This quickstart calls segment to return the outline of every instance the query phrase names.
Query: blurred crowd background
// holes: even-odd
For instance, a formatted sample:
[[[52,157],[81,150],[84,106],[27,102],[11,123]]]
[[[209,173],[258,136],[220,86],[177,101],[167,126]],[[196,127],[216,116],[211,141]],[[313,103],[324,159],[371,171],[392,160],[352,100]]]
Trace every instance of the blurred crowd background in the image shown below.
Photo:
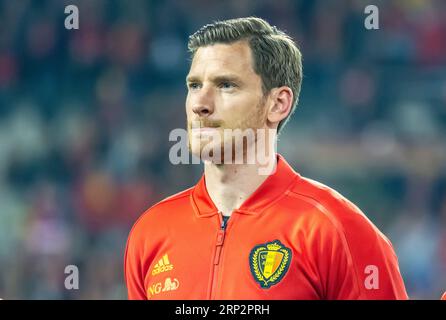
[[[144,210],[163,198],[195,184],[201,174],[201,165],[170,165],[168,154],[173,144],[168,138],[170,130],[185,127],[184,99],[186,95],[185,78],[190,63],[186,47],[188,36],[201,26],[215,20],[254,15],[261,17],[289,33],[301,48],[304,59],[304,80],[299,106],[280,138],[279,150],[299,173],[333,187],[357,204],[390,239],[395,247],[409,296],[415,299],[439,299],[446,286],[446,1],[408,0],[375,1],[345,0],[296,1],[258,0],[207,1],[77,0],[16,1],[0,0],[0,299],[126,299],[123,271],[123,256],[127,236],[133,223]],[[79,7],[80,30],[66,30],[64,9],[70,3]],[[364,9],[370,3],[379,7],[379,30],[366,30]],[[77,265],[80,273],[79,290],[65,290],[66,265]]]

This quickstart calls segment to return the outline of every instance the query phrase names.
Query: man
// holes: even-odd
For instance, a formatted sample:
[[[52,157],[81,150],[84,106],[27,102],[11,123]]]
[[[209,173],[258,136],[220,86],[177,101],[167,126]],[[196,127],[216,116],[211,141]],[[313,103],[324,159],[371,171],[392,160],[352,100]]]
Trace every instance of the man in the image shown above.
[[[296,107],[302,80],[301,54],[295,44],[286,34],[259,18],[242,18],[208,24],[190,37],[188,46],[192,56],[190,71],[187,77],[188,92],[186,106],[190,151],[205,161],[203,176],[196,186],[168,198],[153,206],[138,219],[129,235],[125,257],[125,276],[129,299],[408,299],[399,270],[396,256],[390,242],[355,205],[330,188],[296,173],[275,150],[276,137]],[[255,150],[261,150],[266,157],[261,161],[257,158],[251,163],[244,159]],[[254,131],[254,139],[249,140],[239,132]],[[243,154],[243,162],[234,162],[237,151]],[[273,137],[273,141],[262,139],[262,131]],[[223,133],[232,130],[234,134],[228,137]]]

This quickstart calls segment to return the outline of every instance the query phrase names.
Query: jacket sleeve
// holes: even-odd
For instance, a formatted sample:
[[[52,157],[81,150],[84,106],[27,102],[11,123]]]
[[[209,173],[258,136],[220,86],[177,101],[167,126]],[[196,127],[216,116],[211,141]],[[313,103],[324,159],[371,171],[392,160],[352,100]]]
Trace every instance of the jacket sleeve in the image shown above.
[[[383,300],[408,299],[403,280],[400,273],[397,257],[389,240],[360,212],[352,211],[341,222],[332,215],[327,214],[329,222],[320,232],[322,246],[319,255],[319,266],[323,289],[326,299],[371,299]]]
[[[142,262],[142,257],[143,252],[141,249],[142,243],[138,239],[134,226],[129,235],[127,242],[124,259],[124,275],[127,288],[128,298],[130,300],[147,300],[146,293],[144,282],[144,276]]]

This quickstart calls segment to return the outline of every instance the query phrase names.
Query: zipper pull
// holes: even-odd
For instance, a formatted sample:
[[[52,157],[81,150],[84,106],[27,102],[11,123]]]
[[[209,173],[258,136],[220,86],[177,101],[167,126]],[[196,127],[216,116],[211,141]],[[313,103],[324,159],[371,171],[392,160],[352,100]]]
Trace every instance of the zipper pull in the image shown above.
[[[217,235],[216,248],[216,252],[214,260],[214,265],[218,265],[219,264],[221,251],[224,241],[225,235],[225,231],[224,229],[220,229]]]

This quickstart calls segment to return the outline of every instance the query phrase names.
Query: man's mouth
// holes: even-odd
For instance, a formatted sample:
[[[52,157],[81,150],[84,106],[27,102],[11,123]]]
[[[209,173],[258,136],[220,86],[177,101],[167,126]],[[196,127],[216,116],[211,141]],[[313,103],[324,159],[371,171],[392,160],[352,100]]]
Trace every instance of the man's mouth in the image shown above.
[[[201,127],[197,128],[192,128],[192,130],[191,130],[193,134],[213,133],[214,132],[218,131],[218,129],[219,127]]]
[[[215,139],[215,135],[220,135],[220,129],[219,131],[220,126],[215,123],[216,124],[206,123],[202,123],[201,126],[197,127],[192,127],[191,130],[191,135],[197,139]]]
[[[216,127],[205,127],[195,128],[193,129],[197,129],[203,131],[209,131],[218,129],[220,127],[214,126]]]

